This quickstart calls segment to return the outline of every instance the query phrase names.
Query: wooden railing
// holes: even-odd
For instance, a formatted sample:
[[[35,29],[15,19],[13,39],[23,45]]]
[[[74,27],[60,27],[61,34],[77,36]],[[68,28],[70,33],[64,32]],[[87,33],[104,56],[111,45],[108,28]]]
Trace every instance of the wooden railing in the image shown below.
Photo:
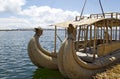
[[[79,17],[81,16],[76,16],[75,21],[79,21],[80,17],[82,21],[82,19],[94,18],[112,18],[120,19],[120,13],[116,12],[111,12],[113,13],[107,13],[103,14],[106,16],[104,17],[103,16],[102,12],[101,14],[92,14],[89,16],[83,16]]]

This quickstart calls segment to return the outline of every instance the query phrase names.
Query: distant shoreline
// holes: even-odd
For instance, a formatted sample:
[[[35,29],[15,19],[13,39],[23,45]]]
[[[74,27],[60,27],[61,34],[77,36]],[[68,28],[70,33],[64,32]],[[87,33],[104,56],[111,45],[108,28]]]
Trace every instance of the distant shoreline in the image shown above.
[[[34,31],[34,28],[29,28],[27,29],[0,29],[0,31]],[[47,30],[49,31],[52,30],[56,30],[54,29],[48,29],[44,28],[43,30]],[[66,30],[64,29],[56,29],[59,30]],[[114,28],[113,30],[115,30]]]
[[[0,31],[34,31],[34,28],[30,29],[0,29]],[[45,30],[55,30],[53,29],[42,29]],[[63,29],[57,29],[60,30],[65,30]]]
[[[0,29],[0,31],[31,31],[35,29],[33,29]]]

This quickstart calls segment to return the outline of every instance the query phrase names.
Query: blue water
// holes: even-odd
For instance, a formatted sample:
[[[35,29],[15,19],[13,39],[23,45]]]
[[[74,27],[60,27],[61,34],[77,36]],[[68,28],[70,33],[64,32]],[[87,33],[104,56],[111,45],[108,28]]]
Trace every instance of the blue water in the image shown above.
[[[35,74],[34,72],[36,71],[37,67],[34,65],[32,63],[29,58],[27,50],[27,46],[30,39],[34,34],[34,31],[0,31],[0,79],[32,79],[34,74]],[[40,41],[43,47],[48,50],[51,51],[55,50],[54,49],[54,31],[52,30],[48,30],[50,31],[44,31],[43,35],[40,39]],[[63,32],[65,31],[60,31],[58,33],[60,36],[61,37],[65,36],[62,34],[64,34]],[[60,42],[57,38],[58,43],[57,41],[57,49],[59,49]],[[63,41],[63,38],[62,39]]]
[[[34,31],[0,31],[0,79],[36,79],[34,78],[33,78],[35,74],[35,72],[39,69],[33,64],[32,64],[31,60],[29,58],[27,50],[27,46],[29,41],[34,34]],[[50,51],[53,51],[54,49],[54,30],[46,30],[42,33],[44,34],[40,37],[40,43],[43,47],[44,48]],[[64,38],[64,30],[59,30],[58,33],[58,34],[60,37],[62,41]],[[59,48],[61,43],[57,37],[57,51]]]

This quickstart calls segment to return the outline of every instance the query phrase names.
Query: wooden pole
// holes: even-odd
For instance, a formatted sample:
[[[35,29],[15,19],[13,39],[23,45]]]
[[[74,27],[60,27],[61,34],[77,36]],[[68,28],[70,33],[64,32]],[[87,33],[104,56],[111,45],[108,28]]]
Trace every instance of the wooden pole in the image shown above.
[[[119,42],[120,40],[120,25],[119,27]]]
[[[110,25],[111,29],[111,42],[112,42],[113,35],[112,34],[113,34],[112,30],[113,22],[111,20],[111,27]]]
[[[83,25],[82,28],[82,35],[81,40],[83,40]]]
[[[117,40],[117,27],[116,25],[115,36],[115,40]]]
[[[86,31],[86,43],[88,40],[88,27],[90,26],[87,26]]]
[[[95,59],[96,49],[96,23],[94,26],[94,47],[93,45],[94,48],[93,59]]]
[[[86,42],[86,29],[84,25],[84,39]]]
[[[106,42],[107,44],[109,39],[108,32],[108,22],[106,20],[106,30],[108,39],[107,37]]]
[[[102,25],[101,27],[101,40],[103,36],[103,35],[102,32],[103,32],[102,29]]]
[[[116,13],[116,26],[115,35],[115,39],[117,42],[117,17],[118,15]]]
[[[85,28],[85,33],[86,31],[85,38],[85,52],[86,54],[86,49],[88,40],[88,27],[90,26],[86,26],[87,28]]]
[[[56,53],[56,39],[57,31],[57,27],[55,25],[55,30],[54,41],[54,53]]]
[[[67,31],[65,27],[65,39],[67,36]]]
[[[106,31],[105,27],[106,25],[104,20],[103,24],[104,22],[103,30],[104,28],[103,37],[103,44],[104,44],[106,39],[105,39],[104,35],[105,37],[105,29]]]
[[[80,38],[81,32],[81,26],[79,26],[79,28],[78,39],[76,49],[79,50],[79,43],[81,36]]]
[[[79,28],[78,39],[78,43],[80,39],[81,29],[81,25]]]
[[[92,38],[92,25],[90,25],[90,44],[91,46]]]

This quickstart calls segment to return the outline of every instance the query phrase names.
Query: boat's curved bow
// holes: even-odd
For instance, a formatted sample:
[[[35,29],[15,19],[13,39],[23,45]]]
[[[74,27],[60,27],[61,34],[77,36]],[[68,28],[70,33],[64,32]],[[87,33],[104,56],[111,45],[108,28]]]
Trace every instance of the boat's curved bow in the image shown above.
[[[33,64],[34,64],[39,67],[43,67],[51,69],[57,69],[57,54],[56,53],[52,53],[42,48],[40,44],[39,43],[39,38],[42,34],[43,30],[40,28],[35,28],[35,32],[36,32],[34,36],[33,36],[29,42],[28,47],[28,53],[31,60]]]
[[[95,74],[104,70],[109,66],[113,65],[113,63],[114,63],[118,60],[120,59],[120,52],[118,52],[102,57],[99,58],[90,63],[84,61],[76,55],[76,53],[74,45],[74,41],[73,34],[69,32],[71,32],[73,31],[69,31],[69,28],[68,31],[68,37],[67,39],[61,47],[62,48],[58,51],[61,51],[58,53],[62,53],[62,56],[61,54],[57,54],[60,55],[57,57],[61,58],[60,60],[62,61],[62,65],[57,66],[59,67],[60,72],[71,79],[91,79]],[[61,63],[59,60],[58,63]],[[63,57],[58,57],[61,56]],[[63,66],[61,67],[58,66]]]

